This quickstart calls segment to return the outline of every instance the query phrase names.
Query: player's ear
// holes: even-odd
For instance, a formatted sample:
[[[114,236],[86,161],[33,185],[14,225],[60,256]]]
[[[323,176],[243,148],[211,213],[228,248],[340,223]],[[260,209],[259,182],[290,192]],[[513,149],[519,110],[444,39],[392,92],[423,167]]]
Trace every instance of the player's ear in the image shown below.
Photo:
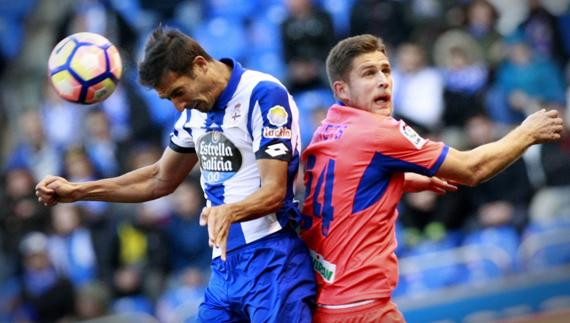
[[[335,96],[341,101],[344,102],[348,102],[350,97],[349,92],[348,86],[345,82],[341,80],[338,80],[333,83],[333,88]]]
[[[199,69],[203,71],[204,71],[207,69],[207,65],[208,61],[202,56],[199,55],[195,57],[192,62],[193,68],[193,70]]]

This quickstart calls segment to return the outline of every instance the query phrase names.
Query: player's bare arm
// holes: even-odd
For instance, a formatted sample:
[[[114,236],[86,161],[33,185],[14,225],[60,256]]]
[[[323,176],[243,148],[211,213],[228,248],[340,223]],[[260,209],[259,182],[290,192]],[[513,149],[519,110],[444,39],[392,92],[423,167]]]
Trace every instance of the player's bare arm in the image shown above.
[[[261,179],[261,185],[259,189],[247,198],[239,202],[212,207],[204,208],[201,218],[201,224],[208,226],[210,245],[216,246],[221,249],[221,256],[224,261],[226,258],[226,246],[229,230],[231,223],[250,220],[269,214],[278,210],[281,206],[286,193],[288,162],[279,160],[267,159],[259,159],[257,162]]]
[[[405,174],[404,191],[407,192],[433,191],[439,195],[443,195],[449,191],[454,192],[458,189],[456,185],[452,182],[451,183],[443,179],[436,177],[430,177],[414,173],[409,172]]]
[[[70,182],[61,177],[53,176],[48,176],[39,182],[36,187],[36,194],[40,203],[51,206],[61,202],[65,203],[81,200],[87,200],[117,202],[139,202],[151,200],[171,193],[183,180],[197,162],[197,154],[185,153],[179,153],[167,148],[161,158],[154,164],[134,170],[121,176],[101,180],[78,183]]]
[[[522,124],[513,130],[504,137],[499,140],[476,148],[468,151],[460,151],[450,148],[447,156],[441,167],[436,174],[439,177],[456,181],[462,184],[473,186],[485,181],[489,179],[507,167],[513,162],[522,156],[522,155],[530,145],[561,139],[559,138],[563,129],[563,121],[559,116],[557,110],[551,110],[547,111],[543,109],[532,114],[525,119]]]

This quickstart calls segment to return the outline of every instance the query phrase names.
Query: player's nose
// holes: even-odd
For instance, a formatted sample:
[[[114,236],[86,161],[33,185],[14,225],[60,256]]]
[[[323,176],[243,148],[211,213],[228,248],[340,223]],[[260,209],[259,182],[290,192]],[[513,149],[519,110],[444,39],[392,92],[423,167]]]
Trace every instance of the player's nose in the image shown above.
[[[389,81],[387,76],[382,73],[378,73],[378,86],[382,88],[387,88],[389,85]]]

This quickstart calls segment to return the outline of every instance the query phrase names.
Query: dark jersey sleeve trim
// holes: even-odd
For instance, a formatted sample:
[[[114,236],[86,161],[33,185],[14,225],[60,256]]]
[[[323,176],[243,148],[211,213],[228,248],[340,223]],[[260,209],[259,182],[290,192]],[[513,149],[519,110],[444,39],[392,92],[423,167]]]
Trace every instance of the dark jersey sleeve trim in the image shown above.
[[[171,141],[169,143],[169,148],[170,148],[174,151],[180,153],[196,153],[196,151],[194,147],[186,148],[187,147],[182,147],[177,145]]]

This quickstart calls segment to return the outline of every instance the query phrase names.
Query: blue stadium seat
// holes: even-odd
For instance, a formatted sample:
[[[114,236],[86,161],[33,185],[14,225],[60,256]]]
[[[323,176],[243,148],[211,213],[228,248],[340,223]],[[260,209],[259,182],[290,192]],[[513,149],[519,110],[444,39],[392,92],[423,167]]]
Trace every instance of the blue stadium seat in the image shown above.
[[[0,1],[0,17],[8,17],[18,19],[22,19],[28,14],[29,14],[36,4],[36,0],[20,0],[16,1]]]
[[[144,313],[152,315],[154,314],[154,310],[153,305],[150,299],[149,300],[146,296],[138,295],[122,297],[115,300],[112,305],[113,313],[117,314],[126,313]]]
[[[249,55],[243,63],[246,68],[268,73],[272,75],[282,81],[284,80],[287,72],[287,68],[282,57],[279,52],[273,51],[264,51]]]
[[[206,21],[195,29],[193,33],[194,38],[215,58],[230,57],[241,60],[245,57],[246,51],[247,37],[243,25],[238,21],[220,17]]]
[[[355,0],[320,0],[322,6],[325,10],[329,12],[332,17],[336,32],[337,36],[343,36],[348,35],[349,31],[350,21],[350,12]]]
[[[400,274],[403,293],[414,295],[419,295],[460,284],[464,282],[466,276],[464,267],[462,263],[461,251],[456,248],[456,242],[452,239],[445,238],[439,241],[425,241],[416,246],[408,251],[407,256],[400,259]]]
[[[0,50],[3,56],[9,59],[14,58],[19,52],[25,38],[24,33],[23,22],[26,16],[33,10],[36,5],[36,0],[21,0],[17,1],[0,1]]]
[[[515,261],[520,239],[515,228],[508,226],[489,228],[468,234],[465,238],[463,245],[471,248],[473,254],[466,263],[468,274],[467,278],[469,283],[482,283],[497,278],[502,277],[514,271],[515,267]]]
[[[282,41],[280,29],[280,25],[266,16],[259,16],[249,24],[248,33],[248,49],[249,55],[253,55],[257,53],[271,51],[281,54],[282,52]]]
[[[0,15],[0,50],[2,53],[2,55],[9,59],[14,58],[19,52],[21,48],[24,37],[24,31],[21,22],[13,18],[2,18]]]
[[[306,147],[309,143],[312,137],[313,132],[318,126],[313,119],[313,111],[320,108],[327,108],[334,102],[334,98],[331,92],[328,88],[323,88],[321,89],[311,90],[294,94],[295,100],[299,108],[301,136],[303,147]]]
[[[294,95],[297,104],[300,110],[306,111],[308,112],[314,110],[315,108],[319,108],[323,107],[327,108],[335,102],[335,100],[329,88],[322,88],[320,89],[310,90],[303,92],[298,93]]]
[[[530,223],[523,236],[523,239],[519,249],[518,258],[519,265],[522,269],[534,271],[562,266],[570,264],[570,221],[562,219],[546,223]]]
[[[261,1],[253,0],[209,0],[205,2],[206,12],[209,18],[218,18],[235,19],[243,21],[254,13],[259,7]]]

